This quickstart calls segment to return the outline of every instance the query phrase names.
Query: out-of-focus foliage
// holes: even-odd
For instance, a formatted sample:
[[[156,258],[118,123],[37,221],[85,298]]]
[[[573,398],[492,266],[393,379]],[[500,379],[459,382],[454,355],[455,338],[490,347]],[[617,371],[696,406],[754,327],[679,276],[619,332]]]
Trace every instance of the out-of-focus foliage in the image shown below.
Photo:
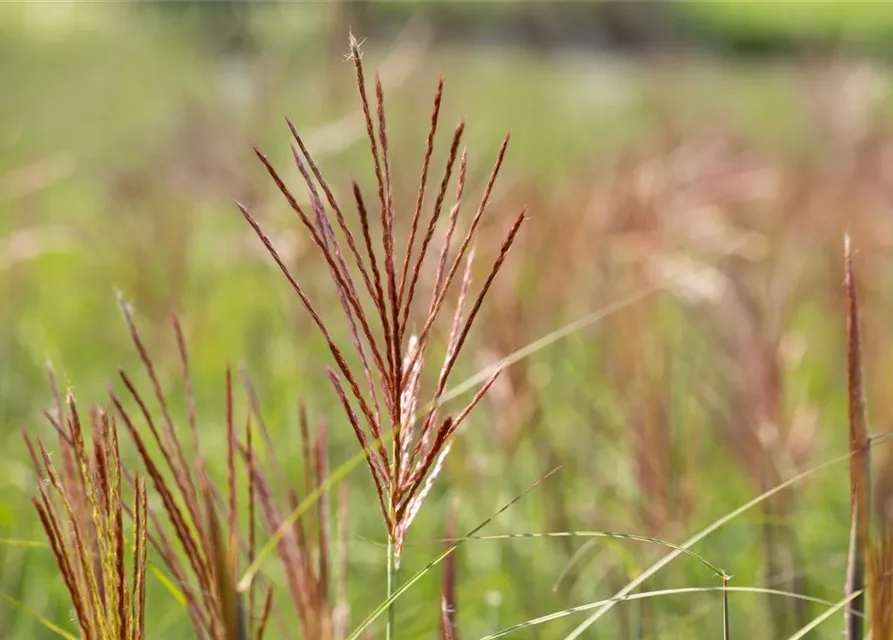
[[[857,252],[870,414],[878,431],[893,417],[893,397],[885,389],[891,373],[891,222],[893,131],[890,72],[882,59],[841,52],[771,60],[704,56],[716,44],[754,37],[798,42],[863,33],[868,44],[879,41],[889,20],[885,4],[827,3],[813,10],[773,8],[775,3],[640,5],[694,40],[685,53],[630,58],[604,46],[563,50],[520,46],[509,37],[488,39],[487,25],[525,13],[586,24],[602,7],[549,8],[497,3],[342,5],[315,3],[192,4],[10,3],[0,6],[0,445],[0,590],[62,626],[71,619],[63,583],[48,551],[12,543],[43,539],[29,501],[38,485],[17,429],[45,437],[51,431],[39,412],[50,402],[42,368],[48,358],[84,407],[102,400],[118,366],[139,369],[112,291],[130,298],[180,423],[187,412],[168,313],[178,310],[188,342],[203,449],[212,477],[225,478],[224,366],[243,361],[253,375],[276,449],[292,484],[304,477],[297,423],[298,396],[313,415],[328,415],[332,468],[356,454],[353,436],[324,377],[329,356],[230,199],[248,203],[319,307],[337,318],[338,302],[302,230],[252,156],[255,142],[282,168],[291,161],[283,112],[293,118],[341,199],[350,201],[350,179],[373,185],[347,52],[347,26],[364,38],[367,70],[379,68],[387,91],[398,225],[409,220],[436,79],[445,74],[444,130],[465,115],[469,153],[467,221],[506,129],[514,133],[479,251],[497,245],[507,219],[527,204],[531,218],[496,285],[456,376],[470,376],[574,320],[629,298],[636,299],[511,366],[462,434],[405,547],[402,571],[407,576],[439,552],[447,503],[455,504],[456,530],[465,532],[558,463],[563,471],[498,519],[488,532],[608,529],[681,540],[783,479],[847,451],[842,236],[849,229]],[[611,596],[664,550],[634,543],[588,545],[569,539],[469,542],[455,567],[459,636],[471,639],[538,615]],[[705,539],[696,550],[734,575],[733,586],[764,586],[836,601],[841,597],[850,511],[845,464],[819,472]],[[596,626],[600,638],[719,638],[719,601],[714,594],[684,594],[619,605]],[[355,623],[381,602],[384,555],[374,491],[361,472],[349,475],[350,619]],[[730,600],[735,637],[781,637],[827,606],[737,592]],[[440,578],[432,573],[401,600],[401,638],[431,638],[440,623]],[[149,637],[190,638],[185,611],[152,576],[148,583]],[[648,584],[648,589],[716,585],[704,567],[680,557]],[[52,638],[28,616],[0,602],[0,638]],[[530,629],[516,637],[563,638],[577,617]],[[295,622],[284,605],[273,610],[272,630]],[[814,634],[837,639],[840,615]],[[444,133],[431,162],[439,171],[447,153]],[[424,20],[431,12],[451,13],[454,26]],[[444,35],[458,26],[475,36],[457,42]],[[135,451],[122,439],[122,459],[133,464]],[[273,585],[285,589],[282,573],[268,570]]]

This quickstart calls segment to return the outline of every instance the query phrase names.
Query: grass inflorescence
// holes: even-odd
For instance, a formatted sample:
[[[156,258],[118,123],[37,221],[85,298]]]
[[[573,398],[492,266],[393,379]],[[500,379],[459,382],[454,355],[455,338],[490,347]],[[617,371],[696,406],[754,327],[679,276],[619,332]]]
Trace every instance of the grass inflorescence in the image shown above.
[[[311,203],[309,212],[304,210],[266,156],[257,149],[256,154],[311,237],[326,264],[349,326],[360,368],[348,365],[344,345],[337,345],[325,321],[246,206],[238,206],[288,280],[327,343],[336,366],[327,372],[351,426],[364,452],[388,535],[387,570],[389,595],[395,592],[400,555],[408,530],[450,451],[451,437],[502,372],[497,368],[463,410],[441,417],[439,407],[457,361],[484,300],[517,237],[527,213],[523,209],[508,230],[478,294],[472,299],[470,291],[472,268],[476,252],[476,235],[501,167],[510,138],[506,135],[480,200],[464,235],[456,233],[465,188],[467,152],[458,153],[466,124],[459,122],[453,133],[446,165],[426,226],[423,211],[443,94],[442,78],[435,94],[417,195],[401,261],[399,257],[383,88],[379,76],[375,80],[376,115],[369,103],[359,44],[351,35],[350,46],[377,185],[381,246],[376,249],[372,240],[370,214],[358,183],[353,188],[365,256],[330,186],[321,173],[292,122],[287,121],[295,143],[291,148],[294,161],[307,187]],[[421,329],[410,336],[409,325],[421,278],[458,160],[455,196],[439,252],[434,254],[435,273]],[[435,325],[445,309],[445,300],[454,283],[459,286],[444,357],[430,402],[421,403],[426,357]],[[393,609],[389,617],[388,638],[394,623]],[[334,231],[333,214],[342,238]],[[354,262],[354,275],[346,261]],[[454,249],[454,236],[461,239]],[[384,444],[390,438],[390,451]]]

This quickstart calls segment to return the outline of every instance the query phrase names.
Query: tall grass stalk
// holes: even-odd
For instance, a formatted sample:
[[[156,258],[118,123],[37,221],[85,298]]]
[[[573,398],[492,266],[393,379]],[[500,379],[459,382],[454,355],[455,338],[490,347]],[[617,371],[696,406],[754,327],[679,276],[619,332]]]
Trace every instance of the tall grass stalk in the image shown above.
[[[317,248],[328,269],[348,326],[359,367],[348,364],[343,345],[336,344],[327,320],[322,317],[249,210],[242,203],[237,205],[289,282],[327,344],[336,366],[327,373],[350,425],[364,453],[387,532],[387,591],[389,601],[399,591],[398,576],[401,551],[409,528],[442,467],[451,447],[451,438],[501,373],[502,367],[493,372],[463,410],[440,418],[438,413],[452,373],[483,302],[516,239],[527,214],[523,209],[508,229],[479,293],[472,298],[470,291],[477,233],[505,155],[510,136],[505,137],[477,208],[458,246],[454,246],[466,180],[467,151],[459,152],[465,125],[461,120],[453,131],[447,160],[427,224],[423,224],[423,211],[443,94],[443,78],[435,93],[416,199],[401,260],[398,255],[395,211],[383,90],[379,77],[374,78],[375,110],[370,105],[358,41],[351,34],[349,42],[377,187],[381,245],[377,250],[373,245],[369,210],[358,183],[352,183],[360,228],[358,235],[348,226],[342,207],[290,119],[286,119],[293,138],[292,157],[309,193],[310,211],[303,208],[265,155],[256,149],[256,154]],[[437,322],[443,314],[447,294],[458,286],[456,307],[448,326],[446,350],[428,404],[421,403],[426,357]],[[449,211],[439,254],[427,261],[443,211],[454,170],[457,174],[453,204]],[[416,299],[423,271],[433,268],[433,284],[428,303],[417,309]],[[395,612],[389,605],[385,637],[392,639],[395,633]],[[418,310],[421,330],[409,335],[410,320]],[[383,442],[392,435],[390,452]]]
[[[850,238],[847,234],[845,238],[845,282],[847,341],[848,410],[849,426],[851,506],[851,530],[845,594],[848,599],[845,614],[847,640],[862,640],[864,634],[865,588],[865,552],[869,547],[869,493],[870,489],[868,484],[869,444],[865,411],[865,394],[862,381],[862,367],[858,301],[856,296],[854,265]]]
[[[868,427],[865,392],[862,374],[862,349],[853,255],[850,238],[845,238],[845,282],[847,325],[847,347],[851,468],[851,493],[852,529],[849,554],[846,590],[848,601],[845,611],[847,640],[862,640],[866,626],[863,620],[867,592],[871,638],[887,640],[893,637],[893,529],[893,455],[888,447],[872,451]]]
[[[398,571],[396,553],[396,543],[389,538],[387,549],[387,597],[390,598],[395,592],[397,588],[397,573]],[[387,640],[391,640],[394,638],[396,626],[396,608],[392,603],[388,608],[386,628],[386,636]]]

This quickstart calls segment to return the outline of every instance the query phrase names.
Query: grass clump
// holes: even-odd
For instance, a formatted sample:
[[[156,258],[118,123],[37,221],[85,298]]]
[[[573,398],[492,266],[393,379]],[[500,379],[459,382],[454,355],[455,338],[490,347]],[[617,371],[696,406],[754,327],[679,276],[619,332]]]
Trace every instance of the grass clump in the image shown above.
[[[119,449],[116,420],[103,408],[90,410],[92,451],[88,450],[83,426],[74,396],[69,392],[64,411],[51,369],[51,383],[56,401],[55,411],[45,413],[57,434],[61,463],[57,467],[43,441],[33,442],[27,434],[23,434],[35,468],[41,480],[39,495],[33,502],[71,600],[75,620],[83,640],[137,640],[145,637],[147,554],[147,493],[144,478],[133,480],[133,507],[128,507],[123,494],[124,476]],[[125,527],[124,511],[132,515],[132,528]],[[131,560],[130,577],[127,570],[128,556]],[[124,543],[129,537],[131,545]]]
[[[272,534],[303,638],[335,639],[347,636],[346,565],[347,489],[338,490],[339,545],[334,551],[327,492],[327,427],[323,422],[312,440],[304,405],[299,412],[307,497],[318,491],[316,512],[291,520],[283,515],[273,494],[283,476],[249,376],[244,380],[250,406],[243,438],[237,434],[231,370],[225,372],[226,477],[221,490],[212,479],[201,443],[185,339],[177,316],[173,321],[188,417],[188,447],[178,432],[154,362],[126,302],[119,293],[119,303],[160,413],[155,415],[131,375],[119,369],[127,400],[109,387],[112,416],[103,410],[93,414],[95,459],[88,459],[74,400],[69,400],[69,417],[50,416],[63,444],[64,473],[56,473],[42,444],[36,450],[28,439],[36,466],[60,499],[73,528],[73,547],[60,532],[65,519],[57,510],[45,485],[35,503],[69,590],[83,638],[143,638],[147,544],[160,556],[182,594],[195,636],[211,640],[263,639],[269,623],[273,593],[271,584],[257,597],[258,578],[238,579],[240,559],[258,565],[256,519]],[[443,78],[435,94],[419,185],[402,256],[399,251],[382,83],[375,77],[376,114],[369,105],[359,44],[351,35],[350,46],[377,186],[381,244],[375,248],[370,214],[358,183],[352,185],[361,230],[356,234],[293,123],[287,119],[295,144],[291,153],[310,195],[310,211],[305,211],[263,153],[257,155],[318,248],[349,325],[356,364],[349,364],[348,347],[337,343],[329,327],[245,205],[237,206],[285,275],[326,342],[336,365],[327,374],[365,456],[387,533],[387,580],[389,601],[398,597],[397,573],[408,530],[444,464],[454,434],[502,372],[497,367],[462,410],[442,416],[441,405],[452,373],[483,303],[527,216],[523,209],[506,232],[477,295],[471,293],[477,234],[509,143],[506,135],[477,207],[464,233],[458,230],[466,180],[467,150],[460,151],[465,124],[461,120],[453,130],[446,164],[427,220],[424,208],[443,95]],[[136,552],[133,586],[129,591],[123,573],[122,480],[134,489],[136,501],[132,511]],[[160,502],[160,512],[147,506],[146,482],[122,467],[118,451],[117,424],[124,424]],[[443,358],[428,397],[422,395],[426,361],[441,316],[446,315],[448,294],[456,289]],[[441,636],[456,637],[455,564],[450,558],[444,576]],[[454,173],[456,194],[446,216],[446,231],[436,239]],[[258,424],[270,459],[260,464],[252,423]],[[301,508],[297,490],[290,489],[288,507],[293,513]],[[395,613],[390,605],[386,634],[395,635]],[[422,308],[420,330],[411,334],[417,306]],[[417,302],[428,279],[431,283],[426,303]],[[240,510],[239,495],[247,495],[247,505]]]

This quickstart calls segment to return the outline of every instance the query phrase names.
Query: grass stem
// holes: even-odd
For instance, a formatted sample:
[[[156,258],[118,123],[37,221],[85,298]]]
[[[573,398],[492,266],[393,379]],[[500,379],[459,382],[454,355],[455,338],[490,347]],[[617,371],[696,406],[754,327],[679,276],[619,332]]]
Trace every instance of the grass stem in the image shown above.
[[[387,552],[387,596],[389,600],[397,589],[397,573],[398,569],[397,560],[397,546],[395,541],[389,537]],[[394,602],[388,606],[386,629],[386,640],[394,640],[395,616],[396,609]]]

